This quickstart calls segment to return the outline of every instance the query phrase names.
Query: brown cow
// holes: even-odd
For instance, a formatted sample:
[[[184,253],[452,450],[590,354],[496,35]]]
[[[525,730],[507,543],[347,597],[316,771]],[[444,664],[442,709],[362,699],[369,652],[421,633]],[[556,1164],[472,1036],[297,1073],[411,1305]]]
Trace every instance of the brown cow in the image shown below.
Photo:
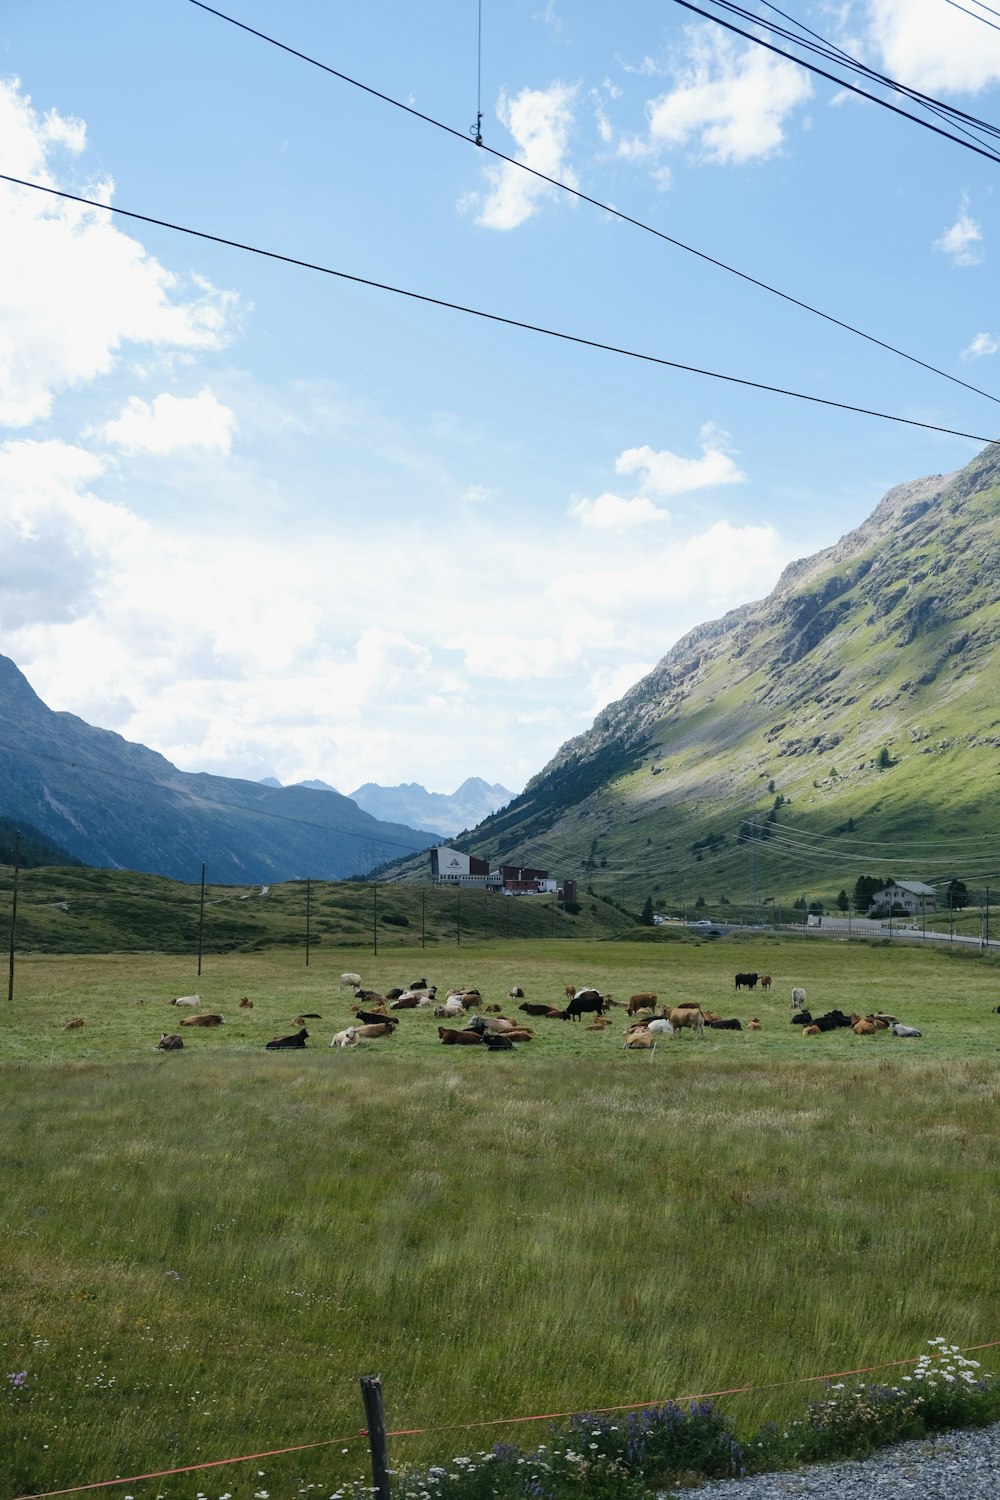
[[[83,1027],[85,1023],[84,1018],[78,1016],[71,1019],[65,1024],[63,1029],[78,1029]]]
[[[242,996],[239,1002],[239,1008],[252,1009],[254,1004],[252,1000],[246,996]]]
[[[763,990],[770,990],[772,983],[772,976],[768,974],[761,976],[759,982]]]
[[[461,1030],[439,1026],[438,1030],[439,1038],[443,1044],[462,1045],[481,1044],[482,1038],[478,1031]]]
[[[395,1030],[393,1022],[388,1019],[384,1022],[379,1022],[363,1024],[354,1028],[355,1037],[361,1039],[377,1039],[393,1035]]]
[[[224,1017],[217,1013],[209,1013],[202,1015],[193,1015],[182,1018],[180,1024],[185,1026],[206,1027],[214,1027],[224,1024]]]
[[[653,992],[641,992],[631,995],[627,1005],[627,1012],[630,1017],[635,1015],[639,1010],[648,1008],[653,1010],[657,1001],[657,994]]]
[[[758,1018],[755,1017],[750,1019],[748,1026],[748,1030],[753,1031],[758,1031],[762,1030],[762,1024]]]
[[[823,1034],[817,1025],[813,1024],[803,1028],[802,1034],[805,1036],[810,1036]]]
[[[533,1017],[547,1017],[557,1015],[561,1016],[561,1012],[554,1008],[541,1003],[531,1003],[527,1002],[518,1006],[519,1011]]]
[[[696,1035],[704,1039],[704,1017],[700,1008],[688,1006],[680,1006],[671,1010],[668,1018],[676,1036],[683,1027],[691,1028]]]
[[[632,1029],[623,1045],[623,1049],[650,1049],[655,1048],[657,1038],[647,1030],[642,1028]]]

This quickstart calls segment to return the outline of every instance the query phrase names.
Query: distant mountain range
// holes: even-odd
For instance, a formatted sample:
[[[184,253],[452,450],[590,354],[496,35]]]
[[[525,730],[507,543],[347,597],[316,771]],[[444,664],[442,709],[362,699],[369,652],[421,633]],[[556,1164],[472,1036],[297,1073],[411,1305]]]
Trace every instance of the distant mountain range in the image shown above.
[[[372,783],[366,783],[348,795],[363,810],[380,819],[403,822],[411,827],[426,830],[440,837],[451,837],[464,830],[472,829],[492,813],[506,806],[515,794],[500,784],[489,784],[480,778],[469,777],[451,794],[432,793],[416,782],[387,787]],[[297,784],[313,790],[336,791],[333,787],[321,780],[310,780]],[[274,778],[267,778],[261,784],[276,787],[282,785]]]
[[[996,847],[1000,733],[1000,444],[993,444],[960,472],[908,482],[888,492],[866,522],[835,545],[787,567],[770,596],[695,628],[619,701],[604,709],[589,731],[569,740],[511,803],[458,842],[486,859],[549,866],[637,906],[650,894],[663,906],[785,902],[805,896],[832,899],[863,874],[944,882],[954,876],[981,889],[1000,872],[1000,851]]]
[[[425,848],[432,842],[425,831],[393,821],[378,820],[335,791],[318,792],[302,787],[277,788],[250,781],[180,771],[159,754],[64,712],[53,712],[39,699],[13,661],[0,655],[0,818],[36,831],[88,865],[131,869],[194,882],[204,862],[212,882],[242,884],[303,878],[340,879],[363,874],[393,858]]]

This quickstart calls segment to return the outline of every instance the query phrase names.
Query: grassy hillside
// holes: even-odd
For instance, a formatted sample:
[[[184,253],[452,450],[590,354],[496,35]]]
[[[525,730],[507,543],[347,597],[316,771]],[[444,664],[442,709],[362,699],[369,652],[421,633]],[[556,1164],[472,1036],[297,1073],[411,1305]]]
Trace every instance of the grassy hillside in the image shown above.
[[[197,952],[200,932],[203,952],[256,951],[277,946],[305,951],[308,906],[310,952],[348,945],[364,949],[448,946],[495,937],[511,940],[557,936],[576,939],[602,939],[636,932],[633,917],[601,897],[584,898],[577,913],[567,912],[552,899],[541,897],[504,898],[496,894],[387,883],[312,882],[308,895],[304,880],[267,886],[206,886],[203,919],[200,887],[135,872],[78,867],[42,868],[20,871],[15,945],[22,951],[93,953],[130,951]],[[8,935],[13,895],[13,869],[0,865],[0,927]]]
[[[5,1291],[3,1370],[25,1378],[0,1388],[0,1443],[12,1496],[308,1443],[304,1452],[129,1485],[136,1500],[188,1500],[196,1493],[279,1500],[325,1493],[366,1472],[358,1375],[382,1372],[390,1428],[432,1428],[430,1435],[391,1440],[397,1466],[545,1435],[506,1426],[456,1431],[453,1425],[752,1386],[724,1406],[741,1423],[800,1412],[827,1372],[917,1356],[933,1336],[975,1345],[996,1336],[998,1221],[983,1209],[995,1195],[996,1064],[1000,1041],[993,959],[757,937],[736,944],[482,944],[435,955],[426,972],[440,983],[477,981],[496,1000],[516,977],[534,997],[559,996],[567,978],[588,979],[622,993],[641,987],[733,1005],[732,968],[767,966],[776,976],[771,996],[739,997],[763,1018],[764,1031],[677,1038],[649,1057],[620,1049],[621,1011],[610,1034],[562,1022],[539,1023],[536,1041],[508,1055],[439,1046],[432,1016],[407,1014],[392,1041],[341,1054],[325,1044],[350,1013],[334,977],[357,950],[331,948],[307,971],[294,951],[213,956],[199,987],[228,1025],[192,1035],[181,1054],[154,1053],[153,1040],[178,1018],[166,999],[193,987],[188,956],[32,956],[20,964],[18,1001],[0,1012],[0,1160],[5,1184],[0,1272]],[[802,981],[813,1003],[883,1001],[925,1030],[919,1043],[836,1033],[808,1040],[788,1024],[788,988]],[[305,1008],[323,1013],[304,1053],[265,1053],[262,1043]],[[383,987],[411,977],[412,956],[395,953],[363,966],[368,982]]]
[[[978,894],[990,879],[1000,884],[1000,855],[991,841],[1000,745],[1000,576],[994,563],[1000,536],[1000,447],[991,447],[957,477],[919,482],[892,492],[862,528],[817,557],[791,566],[770,597],[690,633],[629,694],[600,714],[592,730],[567,744],[511,805],[483,823],[466,844],[480,855],[543,865],[638,907],[649,894],[666,908],[770,898],[787,909],[801,895],[829,904],[863,874],[943,883],[958,877]]]

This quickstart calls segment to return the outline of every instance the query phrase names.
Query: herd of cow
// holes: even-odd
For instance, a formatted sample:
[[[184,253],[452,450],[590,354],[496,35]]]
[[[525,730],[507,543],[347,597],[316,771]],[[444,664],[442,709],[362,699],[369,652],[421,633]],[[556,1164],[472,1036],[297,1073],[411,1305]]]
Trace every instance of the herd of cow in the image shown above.
[[[508,1001],[518,1001],[523,1021],[503,1015],[499,1004],[485,1004],[478,988],[454,988],[438,1003],[436,987],[422,978],[407,987],[380,992],[364,988],[359,973],[342,973],[339,988],[353,990],[353,1022],[335,1033],[329,1045],[344,1050],[393,1036],[400,1023],[400,1012],[429,1008],[438,1020],[461,1020],[460,1026],[438,1025],[439,1040],[443,1045],[480,1045],[491,1051],[508,1051],[536,1035],[528,1020],[578,1021],[589,1016],[587,1031],[603,1031],[610,1025],[609,1012],[616,1006],[627,1010],[624,1049],[654,1049],[660,1039],[688,1031],[703,1039],[706,1030],[743,1031],[741,1019],[721,1016],[694,1000],[657,1007],[658,995],[650,990],[633,994],[628,1001],[616,1000],[595,988],[566,986],[564,1006],[527,1001],[522,986],[514,985],[507,992]],[[806,1007],[806,990],[796,986],[791,993],[792,1022],[810,1036],[848,1027],[859,1037],[889,1029],[896,1037],[920,1037],[922,1032],[881,1011],[865,1016],[833,1009],[814,1019]],[[296,1031],[276,1036],[265,1044],[266,1050],[303,1049],[310,1034],[304,1023],[322,1018],[315,1012],[295,1016]],[[738,972],[735,977],[735,990],[771,989],[772,976]],[[181,1027],[216,1027],[225,1023],[218,1011],[185,1015]],[[159,1050],[178,1051],[185,1045],[180,1032],[164,1032],[158,1045]],[[178,1006],[200,1007],[200,995],[180,996],[169,1003]],[[755,1015],[747,1023],[747,1031],[760,1031],[763,1023]],[[241,1009],[253,1009],[253,1002],[245,995],[239,1002]],[[84,1024],[78,1017],[68,1025]]]

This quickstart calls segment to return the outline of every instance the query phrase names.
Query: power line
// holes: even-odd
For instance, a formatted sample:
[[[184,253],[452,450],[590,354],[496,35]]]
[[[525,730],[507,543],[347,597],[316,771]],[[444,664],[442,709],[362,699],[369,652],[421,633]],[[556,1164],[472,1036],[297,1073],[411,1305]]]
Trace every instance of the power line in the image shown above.
[[[831,314],[659,229],[623,211],[484,143],[477,125],[475,145],[497,160],[517,169],[558,190],[699,259],[890,353],[994,402],[1000,402],[1000,398]],[[198,8],[395,108],[446,133],[467,146],[471,139],[447,124],[217,9],[201,0],[189,0]]]
[[[423,304],[457,312],[486,321],[650,364],[809,403],[991,445],[996,439],[787,388],[681,362],[517,319],[333,268],[328,266],[81,196],[0,172],[0,180],[128,219],[172,231],[355,284],[364,286]]]
[[[727,30],[812,72],[843,88],[883,107],[996,163],[1000,163],[1000,156],[983,146],[966,141],[890,102],[866,91],[840,77],[757,36],[692,3],[692,0],[674,0],[675,3],[711,21]]]
[[[993,22],[986,19],[986,17],[968,9],[964,6],[957,3],[957,0],[945,0],[949,5],[976,20],[996,30],[1000,30],[1000,26]],[[992,11],[989,6],[983,8],[989,10],[991,14],[998,14],[996,11]]]

